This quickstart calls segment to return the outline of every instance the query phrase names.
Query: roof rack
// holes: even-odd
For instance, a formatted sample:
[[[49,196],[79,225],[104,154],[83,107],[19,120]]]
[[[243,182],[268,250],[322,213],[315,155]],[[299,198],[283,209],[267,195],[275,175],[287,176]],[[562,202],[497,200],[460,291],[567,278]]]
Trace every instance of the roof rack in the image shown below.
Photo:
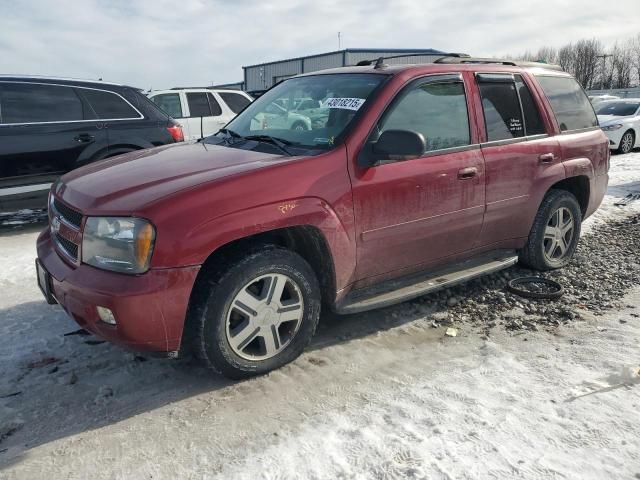
[[[468,54],[460,53],[430,53],[426,54],[423,52],[417,52],[413,53],[407,53],[399,55],[389,56],[381,56],[376,59],[364,60],[358,62],[355,66],[369,66],[375,63],[374,69],[378,69],[385,66],[384,61],[388,59],[403,58],[417,56],[423,56],[427,55],[434,56],[443,56],[448,57],[465,58],[470,56]]]
[[[511,66],[544,68],[561,71],[564,70],[558,65],[541,62],[519,61],[491,58],[483,58],[464,56],[465,57],[450,55],[446,55],[433,62],[439,64],[497,64]]]

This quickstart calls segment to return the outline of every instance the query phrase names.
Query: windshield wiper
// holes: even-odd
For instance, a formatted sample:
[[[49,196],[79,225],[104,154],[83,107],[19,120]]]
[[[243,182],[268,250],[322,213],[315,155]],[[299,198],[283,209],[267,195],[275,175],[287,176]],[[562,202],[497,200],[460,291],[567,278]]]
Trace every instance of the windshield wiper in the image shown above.
[[[263,135],[253,135],[242,137],[240,137],[246,140],[253,140],[261,142],[268,143],[275,145],[280,150],[284,153],[289,156],[293,156],[293,154],[285,147],[294,143],[284,139],[261,134]]]
[[[229,141],[233,138],[235,138],[239,139],[244,138],[241,135],[236,132],[226,128],[223,128],[218,131],[218,133],[222,133],[226,135],[222,138],[229,144],[235,143]]]

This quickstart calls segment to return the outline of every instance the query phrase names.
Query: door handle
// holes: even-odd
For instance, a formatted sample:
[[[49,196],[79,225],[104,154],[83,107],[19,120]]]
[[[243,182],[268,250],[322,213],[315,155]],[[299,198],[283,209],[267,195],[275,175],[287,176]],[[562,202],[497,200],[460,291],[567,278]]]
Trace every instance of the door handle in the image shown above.
[[[555,154],[551,153],[540,154],[539,159],[540,163],[546,164],[551,163],[555,160]]]
[[[73,138],[75,139],[74,140],[80,143],[87,143],[91,141],[95,138],[94,136],[87,133],[82,133]]]
[[[478,171],[477,167],[468,167],[466,168],[460,169],[458,172],[458,179],[463,180],[471,179],[477,176]]]

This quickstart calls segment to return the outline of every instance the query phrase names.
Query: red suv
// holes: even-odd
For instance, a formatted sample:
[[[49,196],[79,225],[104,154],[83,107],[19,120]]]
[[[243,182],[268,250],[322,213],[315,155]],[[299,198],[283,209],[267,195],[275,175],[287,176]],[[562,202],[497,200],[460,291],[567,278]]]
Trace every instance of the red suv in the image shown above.
[[[296,358],[312,338],[323,306],[341,313],[352,313],[397,303],[519,262],[541,271],[565,266],[576,250],[582,220],[594,212],[602,200],[608,181],[609,147],[586,95],[574,78],[555,67],[450,56],[428,65],[384,65],[382,58],[373,64],[317,72],[288,79],[265,93],[218,133],[197,143],[170,145],[116,157],[71,171],[52,186],[49,202],[50,225],[38,238],[38,280],[49,303],[59,303],[84,328],[105,339],[136,350],[176,355],[193,349],[204,361],[232,379],[270,371]],[[318,102],[308,129],[287,128],[298,102],[310,99]]]

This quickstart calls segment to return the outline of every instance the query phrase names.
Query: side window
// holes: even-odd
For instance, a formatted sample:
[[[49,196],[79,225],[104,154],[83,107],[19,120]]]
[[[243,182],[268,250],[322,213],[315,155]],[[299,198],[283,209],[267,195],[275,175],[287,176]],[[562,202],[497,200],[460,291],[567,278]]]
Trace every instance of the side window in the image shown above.
[[[191,92],[186,94],[190,113],[190,117],[202,117],[211,116],[211,112],[208,99],[207,98],[207,94],[203,92]]]
[[[228,92],[218,92],[218,93],[231,110],[236,114],[243,110],[245,107],[251,103],[249,99],[244,96],[240,94]]]
[[[214,96],[210,93],[208,93],[209,103],[210,103],[211,115],[214,116],[218,116],[222,114],[222,111],[220,106],[218,102]]]
[[[72,87],[39,84],[17,83],[0,83],[0,102],[1,122],[5,124],[26,123],[55,122],[76,121],[85,119],[82,102]],[[86,118],[92,118],[89,114]]]
[[[521,137],[525,136],[522,114],[515,84],[513,81],[484,81],[478,75],[478,84],[482,98],[482,102],[487,133],[487,141],[496,141]]]
[[[516,75],[515,79],[524,115],[526,135],[529,136],[543,134],[547,134],[537,106],[529,89],[520,75]]]
[[[464,146],[470,143],[469,123],[464,86],[462,82],[451,82],[441,83],[429,81],[410,89],[391,107],[390,111],[386,114],[378,128],[379,133],[389,130],[410,130],[422,133],[425,138],[428,151]]]
[[[546,76],[541,75],[536,77],[550,103],[560,127],[560,131],[567,131],[583,129],[598,126],[597,118],[587,96],[576,80],[572,77]]]
[[[99,119],[135,119],[140,118],[140,113],[136,110],[120,96],[114,93],[106,91],[83,88],[78,89],[89,103]]]
[[[175,118],[183,118],[183,114],[179,94],[177,93],[173,93],[171,94],[160,94],[152,97],[152,101],[161,109],[172,117]]]

